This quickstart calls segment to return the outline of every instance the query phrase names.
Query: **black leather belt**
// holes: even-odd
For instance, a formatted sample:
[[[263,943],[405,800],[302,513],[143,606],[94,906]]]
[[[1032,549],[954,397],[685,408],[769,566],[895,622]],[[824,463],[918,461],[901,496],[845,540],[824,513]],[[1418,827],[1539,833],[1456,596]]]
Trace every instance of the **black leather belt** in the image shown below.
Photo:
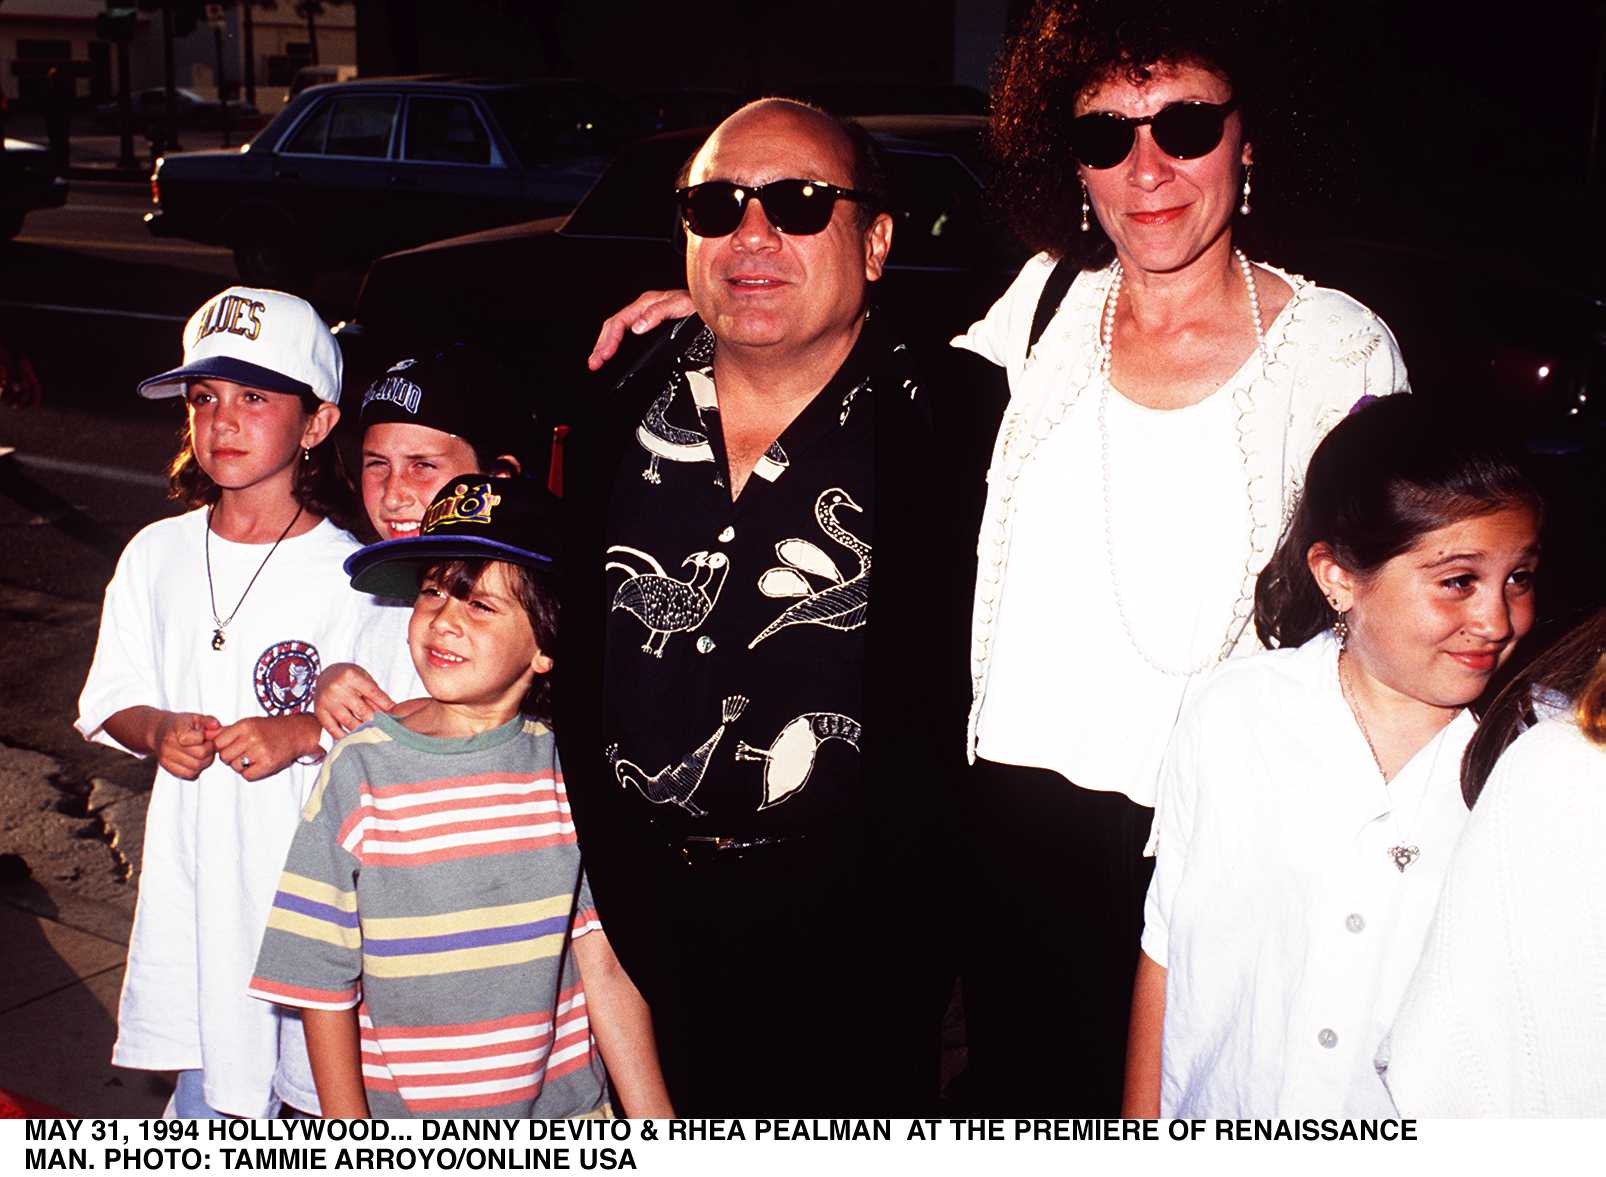
[[[762,852],[778,846],[795,845],[803,840],[803,834],[780,836],[729,837],[704,835],[688,835],[673,844],[687,866],[694,867],[719,862],[735,861],[755,852]]]

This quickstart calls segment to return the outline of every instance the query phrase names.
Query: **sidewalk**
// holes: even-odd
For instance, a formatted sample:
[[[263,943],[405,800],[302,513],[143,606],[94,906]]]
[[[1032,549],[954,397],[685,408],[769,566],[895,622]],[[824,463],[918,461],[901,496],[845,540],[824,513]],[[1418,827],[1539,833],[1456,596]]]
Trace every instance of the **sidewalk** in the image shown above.
[[[115,1068],[109,1063],[132,915],[133,885],[83,887],[81,874],[106,871],[109,839],[134,871],[142,844],[144,809],[149,795],[97,782],[83,808],[40,802],[52,794],[41,786],[61,766],[52,758],[23,748],[0,748],[0,798],[4,798],[4,840],[12,851],[0,856],[0,943],[6,944],[6,968],[0,971],[0,1117],[59,1115],[98,1117],[159,1115],[167,1099],[167,1085],[159,1075]]]

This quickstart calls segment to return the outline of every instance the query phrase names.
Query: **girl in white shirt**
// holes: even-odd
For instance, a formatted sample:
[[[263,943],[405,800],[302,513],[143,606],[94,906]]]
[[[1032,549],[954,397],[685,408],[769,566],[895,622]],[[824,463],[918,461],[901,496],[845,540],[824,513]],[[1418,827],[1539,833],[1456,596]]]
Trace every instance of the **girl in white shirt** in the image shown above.
[[[144,397],[182,397],[188,418],[183,445],[172,464],[172,496],[192,509],[144,528],[125,548],[106,593],[95,656],[80,699],[77,729],[87,738],[157,762],[113,1061],[118,1066],[179,1073],[172,1110],[179,1116],[272,1116],[284,1102],[309,1113],[319,1109],[298,1022],[245,993],[282,864],[322,753],[311,697],[322,666],[350,657],[377,613],[371,597],[351,592],[341,564],[359,545],[336,521],[350,497],[329,435],[338,420],[343,367],[337,343],[310,303],[280,292],[234,286],[207,301],[184,327],[184,365],[141,383]]]
[[[1466,815],[1455,771],[1474,724],[1465,711],[1531,624],[1540,509],[1535,490],[1496,444],[1410,398],[1390,398],[1359,410],[1330,432],[1312,457],[1300,506],[1256,589],[1256,626],[1271,652],[1221,666],[1183,711],[1162,767],[1154,839],[1159,858],[1148,898],[1130,1033],[1125,1109],[1128,1115],[1187,1117],[1389,1115],[1392,1107],[1372,1063],[1418,957],[1442,878]]]
[[[1606,858],[1599,849],[1606,838],[1606,613],[1604,608],[1533,662],[1494,700],[1470,746],[1462,770],[1463,793],[1475,805],[1449,870],[1423,954],[1379,1064],[1400,1114],[1411,1116],[1606,1116]]]

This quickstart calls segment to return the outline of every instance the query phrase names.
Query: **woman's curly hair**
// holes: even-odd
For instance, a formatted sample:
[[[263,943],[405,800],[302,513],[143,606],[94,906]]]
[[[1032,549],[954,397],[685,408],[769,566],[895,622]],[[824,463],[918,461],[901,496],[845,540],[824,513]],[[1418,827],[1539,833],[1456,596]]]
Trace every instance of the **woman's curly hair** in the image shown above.
[[[1255,141],[1256,162],[1282,155],[1262,141],[1301,140],[1311,79],[1304,79],[1298,103],[1280,79],[1289,75],[1294,51],[1274,0],[1206,3],[1198,0],[1040,0],[1008,44],[994,72],[989,141],[998,165],[994,194],[1014,230],[1029,247],[1090,265],[1104,264],[1114,252],[1102,231],[1081,232],[1081,195],[1078,168],[1065,135],[1077,98],[1090,87],[1120,76],[1142,84],[1156,65],[1198,65],[1229,81],[1249,138]]]

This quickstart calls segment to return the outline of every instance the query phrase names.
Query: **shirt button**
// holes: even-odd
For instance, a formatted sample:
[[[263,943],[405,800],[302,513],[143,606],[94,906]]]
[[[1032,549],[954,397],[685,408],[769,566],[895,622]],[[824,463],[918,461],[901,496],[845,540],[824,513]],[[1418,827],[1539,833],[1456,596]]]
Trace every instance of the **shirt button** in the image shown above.
[[[735,531],[733,526],[727,526],[719,532],[717,538],[720,543],[729,543],[735,537]]]
[[[1366,925],[1364,918],[1358,913],[1352,913],[1345,919],[1345,925],[1348,931],[1352,933],[1359,933],[1363,931]]]
[[[696,648],[699,653],[706,654],[714,650],[716,643],[711,637],[705,634],[698,637],[696,644]]]
[[[1332,1049],[1337,1045],[1338,1038],[1335,1032],[1329,1028],[1323,1028],[1317,1036],[1317,1041],[1323,1048]]]

